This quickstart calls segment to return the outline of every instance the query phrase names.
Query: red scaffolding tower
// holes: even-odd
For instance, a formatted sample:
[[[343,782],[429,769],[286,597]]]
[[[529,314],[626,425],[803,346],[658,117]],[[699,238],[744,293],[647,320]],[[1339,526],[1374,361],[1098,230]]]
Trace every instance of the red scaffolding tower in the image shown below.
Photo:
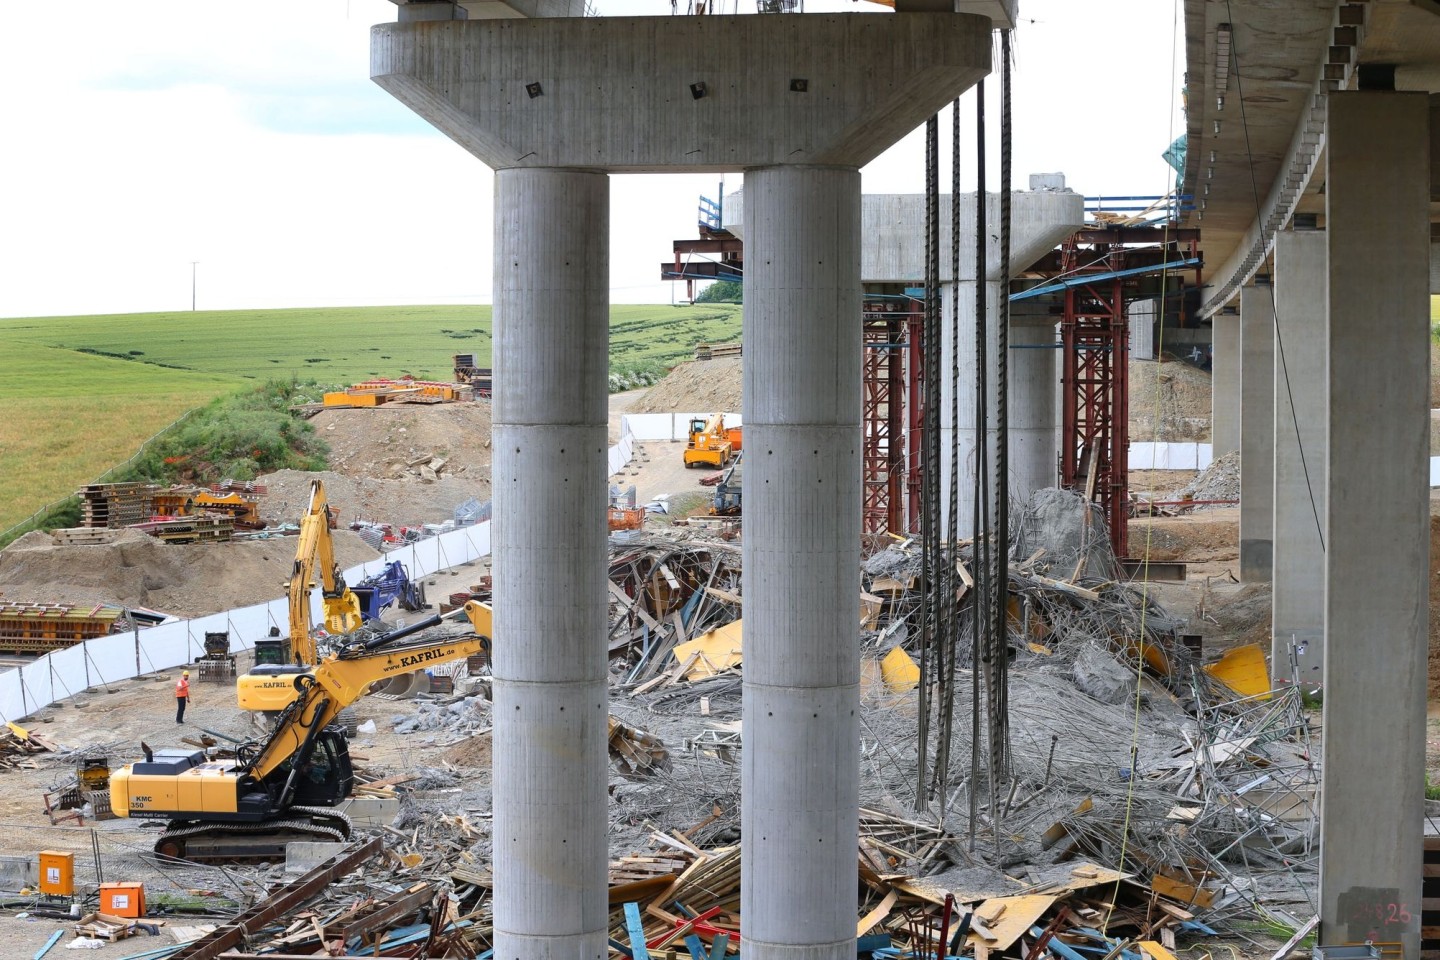
[[[1144,226],[1095,226],[1078,231],[1063,242],[1059,257],[1059,291],[1062,295],[1062,387],[1061,486],[1078,492],[1102,507],[1108,533],[1116,557],[1128,556],[1127,520],[1128,516],[1129,330],[1125,305],[1134,300],[1151,298],[1183,300],[1183,283],[1177,273],[1193,269],[1198,284],[1201,261],[1197,230]]]
[[[915,443],[914,425],[908,423],[907,410],[913,407],[919,333],[920,312],[918,302],[910,297],[891,295],[867,295],[863,305],[862,472],[862,533],[871,534],[899,533],[908,529],[909,517],[916,515],[906,495],[913,471],[907,469],[907,425],[911,428],[910,442]],[[907,390],[907,366],[912,382]]]

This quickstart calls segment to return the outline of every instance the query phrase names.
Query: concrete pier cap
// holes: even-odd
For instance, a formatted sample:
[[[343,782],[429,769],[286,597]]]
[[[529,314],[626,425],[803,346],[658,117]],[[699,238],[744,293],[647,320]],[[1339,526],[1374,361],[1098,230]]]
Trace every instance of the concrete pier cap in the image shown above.
[[[591,169],[612,172],[717,172],[784,164],[863,166],[989,72],[992,22],[988,17],[953,12],[774,16],[614,17],[411,21],[372,26],[371,75],[374,81],[492,168],[530,167]]]
[[[925,200],[923,194],[866,194],[862,196],[861,221],[861,278],[864,283],[903,283],[918,285],[924,282],[925,256],[923,228]],[[1084,196],[1071,190],[1014,191],[1011,195],[1011,274],[1020,273],[1084,224]],[[975,192],[961,194],[960,281],[975,280]],[[940,283],[952,283],[950,249],[951,195],[942,194],[939,201],[940,237]],[[737,236],[744,237],[743,192],[737,191],[725,195],[725,228]],[[992,240],[987,251],[987,280],[1002,283],[999,244]],[[994,193],[987,195],[986,218],[991,225],[1000,223],[1001,196]]]

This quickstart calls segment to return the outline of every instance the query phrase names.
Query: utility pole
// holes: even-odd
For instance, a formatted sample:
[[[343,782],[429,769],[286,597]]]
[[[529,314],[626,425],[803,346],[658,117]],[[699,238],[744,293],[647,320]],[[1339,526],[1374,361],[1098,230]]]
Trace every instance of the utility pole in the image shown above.
[[[196,308],[196,267],[199,261],[191,261],[192,271],[192,312],[195,312]]]

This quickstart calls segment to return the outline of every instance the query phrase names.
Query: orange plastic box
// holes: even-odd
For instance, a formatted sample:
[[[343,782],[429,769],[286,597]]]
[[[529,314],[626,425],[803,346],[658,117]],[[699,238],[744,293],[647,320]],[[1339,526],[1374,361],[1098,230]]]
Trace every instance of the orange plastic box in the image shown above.
[[[146,915],[144,888],[142,883],[135,882],[101,884],[99,892],[100,902],[99,913],[125,918],[140,918]]]
[[[42,894],[50,896],[68,897],[74,894],[74,854],[70,852],[40,851],[38,855],[39,875],[39,888]]]

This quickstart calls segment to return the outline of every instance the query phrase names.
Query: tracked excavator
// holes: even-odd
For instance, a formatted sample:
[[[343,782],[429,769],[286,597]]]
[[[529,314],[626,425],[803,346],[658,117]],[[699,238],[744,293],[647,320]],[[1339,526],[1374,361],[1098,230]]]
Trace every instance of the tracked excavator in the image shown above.
[[[340,712],[360,698],[373,683],[401,673],[446,663],[489,649],[492,615],[489,605],[471,600],[464,607],[373,638],[356,638],[291,680],[295,694],[266,738],[240,745],[234,759],[213,760],[200,750],[154,750],[141,743],[144,760],[124,765],[110,775],[112,808],[121,817],[169,821],[154,850],[164,856],[204,863],[226,863],[283,859],[286,843],[296,840],[348,840],[351,821],[334,807],[349,797],[355,778],[343,729],[334,723]],[[641,776],[671,764],[660,740],[610,717],[606,731],[611,760],[625,776]],[[436,639],[416,638],[419,632],[462,614],[470,622],[470,632]]]
[[[376,637],[355,640],[290,679],[296,695],[282,711],[272,732],[263,740],[241,744],[234,759],[212,760],[199,750],[153,750],[142,743],[145,760],[124,765],[110,776],[113,812],[122,817],[168,820],[167,828],[155,845],[158,854],[200,862],[231,862],[283,858],[285,844],[293,840],[347,840],[351,832],[348,818],[332,808],[348,797],[355,781],[343,729],[333,724],[340,712],[361,697],[371,684],[399,673],[461,659],[489,647],[490,607],[473,600],[462,608]],[[413,639],[415,634],[462,614],[470,620],[471,632],[434,639]]]
[[[296,699],[296,678],[307,673],[320,657],[311,631],[310,594],[319,571],[326,631],[340,637],[358,630],[363,622],[361,600],[347,585],[335,560],[330,511],[322,481],[311,480],[308,506],[300,522],[300,530],[291,575],[286,585],[289,611],[288,637],[281,641],[257,643],[257,665],[237,679],[237,695],[240,708],[272,716]]]

